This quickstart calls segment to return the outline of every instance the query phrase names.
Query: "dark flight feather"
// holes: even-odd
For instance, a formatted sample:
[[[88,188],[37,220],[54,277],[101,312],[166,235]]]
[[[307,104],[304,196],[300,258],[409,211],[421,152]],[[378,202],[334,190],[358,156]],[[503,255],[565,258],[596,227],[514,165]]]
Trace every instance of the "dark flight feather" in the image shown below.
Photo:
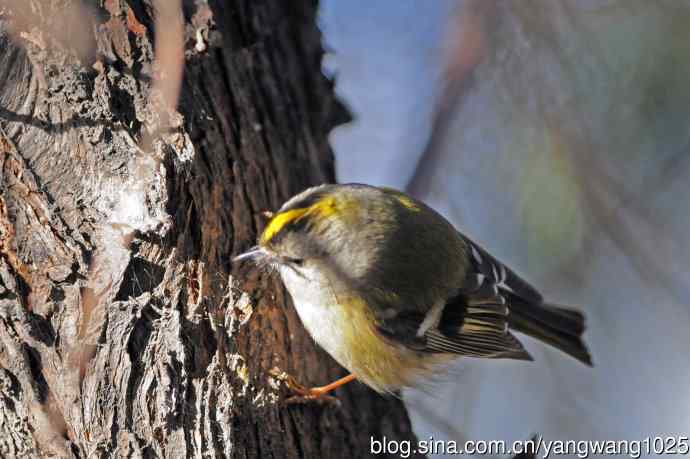
[[[469,239],[465,238],[470,262],[462,288],[445,303],[437,325],[426,330],[422,337],[417,334],[426,317],[423,313],[403,313],[379,323],[379,329],[383,335],[406,345],[412,349],[435,353],[452,353],[472,357],[533,360],[515,336],[509,330],[515,330],[533,337],[566,353],[586,364],[591,365],[591,358],[581,338],[585,328],[584,317],[579,311],[545,303],[540,293],[511,270]]]
[[[456,353],[473,356],[505,358],[531,359],[520,343],[508,330],[512,329],[527,334],[566,353],[588,365],[592,364],[590,356],[581,338],[585,328],[584,317],[580,312],[559,306],[544,303],[540,293],[511,270],[466,237],[471,262],[463,289],[447,303],[437,330],[426,332],[428,350],[444,353],[453,348]]]

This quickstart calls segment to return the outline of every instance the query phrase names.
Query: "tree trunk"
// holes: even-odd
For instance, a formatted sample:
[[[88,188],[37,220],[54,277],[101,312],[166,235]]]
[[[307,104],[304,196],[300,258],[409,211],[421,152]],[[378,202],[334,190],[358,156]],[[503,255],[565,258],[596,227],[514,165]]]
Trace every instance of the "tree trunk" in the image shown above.
[[[357,382],[336,391],[341,404],[284,405],[287,391],[278,374],[285,371],[307,385],[325,384],[345,373],[307,336],[279,280],[268,273],[232,266],[231,256],[252,245],[264,223],[261,211],[275,209],[288,197],[310,185],[334,180],[333,157],[327,139],[328,131],[346,115],[321,71],[321,36],[315,24],[317,2],[286,2],[282,0],[186,1],[184,7],[184,69],[177,114],[158,110],[156,84],[169,69],[154,64],[154,7],[147,1],[103,0],[87,11],[77,9],[77,2],[28,0],[0,3],[0,341],[0,454],[4,457],[223,457],[357,457],[370,455],[370,437],[414,441],[405,408],[397,398],[381,398]]]

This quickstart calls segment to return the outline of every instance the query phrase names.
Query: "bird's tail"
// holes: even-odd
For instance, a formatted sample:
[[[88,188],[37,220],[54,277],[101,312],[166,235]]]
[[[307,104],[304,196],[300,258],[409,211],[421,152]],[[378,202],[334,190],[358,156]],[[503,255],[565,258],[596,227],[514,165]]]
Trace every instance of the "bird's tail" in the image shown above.
[[[539,305],[530,304],[519,298],[513,296],[508,302],[510,311],[508,318],[509,327],[519,332],[524,333],[556,348],[566,353],[587,365],[592,366],[591,357],[581,337],[585,329],[585,318],[581,312],[562,306],[545,303]]]

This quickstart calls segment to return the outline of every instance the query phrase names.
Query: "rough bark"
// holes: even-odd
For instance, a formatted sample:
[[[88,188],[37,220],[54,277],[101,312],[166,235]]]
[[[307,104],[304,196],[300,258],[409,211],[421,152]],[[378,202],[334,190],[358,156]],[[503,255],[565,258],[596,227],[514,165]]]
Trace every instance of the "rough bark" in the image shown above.
[[[287,371],[305,384],[322,384],[345,374],[305,333],[283,287],[274,276],[231,265],[231,257],[252,244],[264,223],[260,211],[277,208],[286,198],[307,186],[334,180],[333,159],[327,140],[328,131],[345,114],[321,70],[321,36],[315,24],[317,2],[191,0],[184,5],[185,70],[178,109],[164,126],[157,113],[152,82],[161,69],[153,67],[154,10],[148,1],[103,0],[90,8],[95,16],[64,22],[75,2],[55,0],[0,4],[0,392],[0,454],[4,457],[223,457],[356,457],[368,455],[370,437],[404,440],[414,439],[405,410],[399,399],[379,397],[359,383],[337,390],[340,407],[318,404],[284,406],[286,390],[274,370]],[[84,29],[93,46],[73,34]]]

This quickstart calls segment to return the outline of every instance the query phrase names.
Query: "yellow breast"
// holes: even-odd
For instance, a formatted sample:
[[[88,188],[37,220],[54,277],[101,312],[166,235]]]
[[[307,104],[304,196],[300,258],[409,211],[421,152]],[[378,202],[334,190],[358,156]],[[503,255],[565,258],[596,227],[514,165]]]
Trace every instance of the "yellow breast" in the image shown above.
[[[424,354],[405,348],[401,345],[392,343],[380,335],[375,328],[375,318],[372,312],[361,299],[347,298],[340,306],[344,316],[343,325],[345,332],[345,337],[343,345],[347,347],[350,355],[349,369],[363,382],[379,392],[391,392],[404,387],[414,386],[418,379],[425,376],[432,363],[429,359],[429,354]]]

